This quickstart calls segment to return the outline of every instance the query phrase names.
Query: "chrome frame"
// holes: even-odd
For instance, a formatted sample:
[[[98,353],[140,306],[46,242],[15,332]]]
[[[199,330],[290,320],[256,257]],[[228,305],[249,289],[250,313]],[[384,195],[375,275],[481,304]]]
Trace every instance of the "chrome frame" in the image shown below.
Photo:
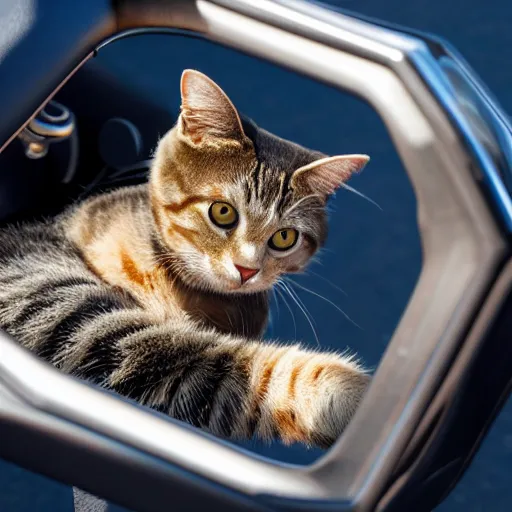
[[[176,491],[175,484],[189,478],[190,489],[228,504],[234,509],[293,508],[306,507],[311,510],[372,510],[387,489],[389,472],[399,463],[416,431],[436,397],[440,382],[452,369],[452,359],[464,344],[474,319],[491,318],[494,310],[478,313],[482,301],[503,265],[506,253],[505,233],[512,228],[512,203],[494,158],[478,137],[443,66],[424,40],[298,0],[222,0],[158,1],[126,0],[117,2],[116,23],[105,30],[101,38],[150,27],[166,27],[196,32],[211,40],[270,61],[363,98],[379,113],[386,125],[416,193],[424,263],[417,286],[377,370],[369,390],[350,425],[330,452],[310,467],[295,467],[264,459],[130,404],[64,375],[19,347],[3,333],[0,338],[0,422],[11,426],[0,430],[14,436],[14,426],[41,433],[50,429],[56,440],[69,433],[67,451],[86,447],[99,462],[126,455],[125,462],[164,480],[159,492]],[[501,136],[510,140],[510,134],[500,110],[452,50],[447,49],[444,56],[478,96]],[[70,483],[109,496],[108,484],[95,481],[95,476],[79,475],[68,466]],[[155,504],[139,501],[142,510],[160,510]],[[202,482],[190,484],[192,474]],[[136,499],[129,488],[124,494]],[[509,167],[508,155],[501,155]]]

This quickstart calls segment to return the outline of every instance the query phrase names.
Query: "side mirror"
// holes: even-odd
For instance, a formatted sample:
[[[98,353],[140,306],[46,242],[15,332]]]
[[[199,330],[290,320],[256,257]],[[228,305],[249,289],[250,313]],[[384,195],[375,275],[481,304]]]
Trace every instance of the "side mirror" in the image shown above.
[[[112,40],[141,31],[171,29],[203,37],[273,62],[363,98],[382,116],[416,192],[424,265],[415,290],[364,399],[349,427],[331,450],[315,464],[301,469],[260,459],[203,434],[162,419],[64,375],[29,354],[4,334],[0,338],[0,456],[131,508],[150,511],[164,510],[170,502],[175,510],[220,506],[227,510],[431,510],[461,476],[498,406],[503,402],[511,373],[512,351],[502,347],[510,330],[507,321],[512,269],[509,259],[509,237],[512,226],[511,176],[512,140],[509,120],[465,62],[449,44],[433,38],[361,19],[299,0],[188,0],[119,0],[113,5],[101,0],[53,2],[31,12],[25,32],[0,57],[0,148],[19,133],[71,70]],[[44,48],[36,42],[52,29],[50,20],[66,22],[59,40],[49,40]],[[474,381],[488,390],[485,399],[475,398]],[[499,361],[491,373],[482,371],[484,363],[494,358]],[[455,435],[463,425],[464,437]],[[464,421],[470,409],[472,422]]]

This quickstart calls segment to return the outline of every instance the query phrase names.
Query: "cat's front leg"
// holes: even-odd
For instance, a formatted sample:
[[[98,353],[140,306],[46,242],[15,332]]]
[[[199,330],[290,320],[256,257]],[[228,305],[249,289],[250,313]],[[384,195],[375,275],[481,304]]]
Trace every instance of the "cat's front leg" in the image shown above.
[[[342,432],[352,417],[368,385],[370,378],[362,369],[350,359],[333,354],[306,351],[294,346],[277,347],[270,345],[264,345],[257,348],[251,367],[250,387],[252,395],[248,412],[249,423],[255,424],[255,433],[260,437],[268,439],[277,437],[287,444],[297,442],[324,447],[331,445]]]
[[[284,346],[253,341],[209,331],[155,327],[130,335],[119,341],[119,365],[109,377],[107,386],[142,403],[225,438],[248,439],[254,436],[265,440],[280,439],[286,444],[301,443],[323,447],[329,447],[342,432],[352,417],[369,383],[369,376],[351,360],[337,355],[304,350],[297,346]]]
[[[246,438],[280,439],[287,443],[299,442],[319,446],[328,446],[334,442],[353,416],[370,379],[354,362],[337,355],[304,350],[296,346],[285,346],[237,337],[201,329],[192,325],[152,325],[151,319],[139,310],[110,312],[76,329],[52,361],[64,371],[94,382],[171,416],[226,438]]]

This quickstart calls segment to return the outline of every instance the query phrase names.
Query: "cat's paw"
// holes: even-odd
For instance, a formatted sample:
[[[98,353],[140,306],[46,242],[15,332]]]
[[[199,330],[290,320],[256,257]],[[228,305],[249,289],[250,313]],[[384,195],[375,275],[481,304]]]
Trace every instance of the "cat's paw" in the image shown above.
[[[310,432],[312,444],[325,448],[331,446],[338,438],[351,420],[365,393],[372,378],[360,368],[353,365],[346,365],[342,363],[334,364],[320,365],[312,374],[315,384],[315,401],[311,403],[312,407],[311,428]]]
[[[360,367],[348,358],[344,358],[333,354],[318,354],[291,350],[279,358],[272,373],[272,378],[268,384],[266,415],[271,417],[274,429],[282,441],[287,444],[298,442],[327,448],[337,439],[349,422],[362,399],[370,381],[370,376]]]

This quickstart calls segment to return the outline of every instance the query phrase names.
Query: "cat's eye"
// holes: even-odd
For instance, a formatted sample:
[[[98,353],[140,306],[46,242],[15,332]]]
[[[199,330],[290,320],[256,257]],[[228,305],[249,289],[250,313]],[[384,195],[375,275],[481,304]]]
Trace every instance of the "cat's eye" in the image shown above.
[[[268,245],[273,249],[279,251],[285,251],[291,249],[296,243],[298,239],[298,231],[292,228],[288,228],[277,231],[269,240]]]
[[[237,225],[239,216],[237,210],[233,206],[228,203],[224,202],[215,202],[210,206],[209,211],[209,217],[212,222],[217,226],[224,229],[231,229]]]

